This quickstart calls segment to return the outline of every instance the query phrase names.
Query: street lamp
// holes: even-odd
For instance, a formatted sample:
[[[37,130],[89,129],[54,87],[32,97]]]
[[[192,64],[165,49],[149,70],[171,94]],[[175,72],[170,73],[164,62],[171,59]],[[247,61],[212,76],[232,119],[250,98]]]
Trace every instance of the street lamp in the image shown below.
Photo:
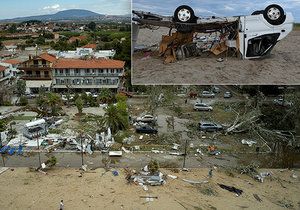
[[[82,167],[84,165],[83,156],[83,147],[82,136],[82,132],[80,132],[80,136],[81,146],[81,157]]]
[[[183,170],[185,168],[186,160],[187,152],[187,148],[188,138],[186,138],[185,145],[184,155],[183,166]],[[186,133],[190,130],[185,130],[182,132],[186,132]]]
[[[41,161],[40,152],[39,141],[39,137],[38,139],[39,135],[37,130],[37,140],[38,154],[39,162],[39,166],[41,166]]]

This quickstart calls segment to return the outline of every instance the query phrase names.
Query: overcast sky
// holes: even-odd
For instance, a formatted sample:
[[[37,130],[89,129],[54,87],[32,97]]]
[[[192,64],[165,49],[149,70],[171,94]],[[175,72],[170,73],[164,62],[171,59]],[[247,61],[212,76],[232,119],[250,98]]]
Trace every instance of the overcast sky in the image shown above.
[[[0,19],[5,19],[18,17],[22,17],[36,15],[52,14],[62,10],[71,9],[86,9],[101,14],[122,15],[131,13],[131,0],[0,0]]]
[[[213,15],[220,16],[245,15],[250,14],[256,10],[263,10],[267,5],[275,3],[280,5],[287,11],[292,12],[296,22],[300,22],[300,0],[276,0],[272,1],[254,0],[133,0],[133,4],[132,6],[134,10],[140,10],[147,11],[163,15],[173,15],[174,10],[179,6],[184,4],[190,6],[194,9],[196,16],[211,16]]]

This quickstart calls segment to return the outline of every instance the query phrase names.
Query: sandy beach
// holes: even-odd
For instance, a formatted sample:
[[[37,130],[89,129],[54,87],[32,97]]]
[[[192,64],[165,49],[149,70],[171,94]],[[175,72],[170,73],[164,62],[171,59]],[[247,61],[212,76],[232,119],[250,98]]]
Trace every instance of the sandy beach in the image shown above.
[[[260,171],[266,171],[272,173],[272,177],[268,177],[261,183],[246,175],[242,175],[237,173],[229,174],[226,171],[219,169],[214,170],[212,179],[207,179],[208,169],[193,169],[188,172],[182,172],[176,173],[172,170],[162,169],[163,173],[177,176],[177,179],[168,178],[165,185],[161,186],[149,186],[149,191],[144,191],[140,185],[126,183],[124,169],[117,169],[120,176],[113,176],[112,172],[101,169],[92,170],[84,173],[82,177],[79,177],[80,173],[79,170],[72,168],[54,168],[49,171],[47,175],[24,168],[11,168],[0,175],[1,190],[0,193],[0,209],[59,209],[59,203],[62,198],[64,201],[65,209],[275,209],[300,209],[300,196],[299,169],[293,172],[289,170],[269,169],[260,169]],[[238,197],[233,193],[219,187],[217,183],[233,186],[244,191],[242,195]],[[198,184],[191,184],[182,180],[185,179],[199,181],[208,180],[208,183]],[[157,197],[151,201],[147,201],[139,196],[150,196]],[[253,194],[257,194],[262,201],[256,200]],[[297,179],[290,176],[293,174],[297,175]]]

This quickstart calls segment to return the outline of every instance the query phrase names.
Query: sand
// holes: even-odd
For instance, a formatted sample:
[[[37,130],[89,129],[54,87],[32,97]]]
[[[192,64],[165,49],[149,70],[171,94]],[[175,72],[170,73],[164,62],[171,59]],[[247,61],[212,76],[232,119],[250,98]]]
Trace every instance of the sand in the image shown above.
[[[28,168],[15,168],[14,171],[8,170],[0,175],[1,190],[0,193],[0,209],[58,209],[60,200],[64,199],[65,209],[174,209],[274,209],[284,209],[279,202],[293,205],[293,209],[300,209],[300,187],[299,178],[296,179],[291,177],[292,171],[286,170],[282,172],[274,169],[261,171],[268,171],[273,173],[273,178],[266,178],[263,184],[255,181],[247,175],[234,174],[235,177],[228,176],[225,172],[218,169],[213,172],[213,177],[205,184],[193,185],[182,181],[183,178],[194,180],[205,180],[209,169],[194,169],[189,172],[183,172],[175,173],[169,170],[161,169],[164,174],[170,174],[178,176],[178,179],[167,179],[166,185],[160,186],[150,186],[148,191],[144,191],[141,186],[133,184],[127,184],[124,177],[124,173],[122,169],[118,169],[120,176],[113,176],[111,171],[105,173],[104,169],[97,169],[88,173],[83,174],[83,177],[78,177],[79,171],[75,169],[67,168],[56,168],[49,171],[47,175],[37,172],[30,172]],[[245,191],[239,198],[233,193],[220,188],[216,183],[220,183],[234,186]],[[158,199],[149,202],[139,196],[158,196]],[[255,192],[262,200],[262,202],[258,202],[253,195]],[[300,177],[299,169],[295,173]]]
[[[139,53],[134,53],[133,60],[133,65],[132,84],[188,84],[195,85],[218,84],[245,84],[254,85],[263,84],[261,85],[273,84],[279,85],[286,84],[292,85],[300,84],[300,57],[299,48],[296,43],[300,43],[300,30],[292,32],[285,38],[275,46],[270,56],[263,59],[249,60],[244,60],[234,57],[228,57],[222,62],[217,62],[215,56],[209,57],[195,57],[169,64],[163,64],[163,59],[157,55],[157,50],[151,53],[149,57]],[[141,29],[138,37],[137,44],[142,44],[149,46],[159,43],[162,34],[168,34],[168,29],[161,28],[157,30]]]

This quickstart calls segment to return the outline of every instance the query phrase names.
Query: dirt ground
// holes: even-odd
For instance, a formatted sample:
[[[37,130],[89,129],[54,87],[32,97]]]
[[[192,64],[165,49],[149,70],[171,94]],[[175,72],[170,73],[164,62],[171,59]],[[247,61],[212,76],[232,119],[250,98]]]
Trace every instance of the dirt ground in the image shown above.
[[[300,84],[300,56],[298,46],[294,43],[300,43],[300,30],[296,30],[291,33],[274,47],[270,56],[262,59],[250,60],[242,60],[235,57],[228,57],[222,62],[217,62],[215,56],[207,57],[208,56],[190,58],[169,64],[163,64],[163,59],[157,55],[157,47],[151,54],[134,53],[133,58],[133,65],[132,84],[191,84],[195,85],[218,84],[243,84],[256,85],[260,84],[264,85],[271,84],[286,84],[293,85]],[[151,46],[159,43],[163,34],[168,34],[168,29],[161,28],[157,30],[141,29],[138,36],[137,45],[142,45]]]
[[[278,170],[265,170],[273,173],[272,178],[266,178],[263,184],[255,181],[247,175],[233,174],[235,177],[229,176],[225,172],[218,169],[213,172],[213,176],[208,183],[193,185],[183,181],[182,179],[186,179],[198,181],[207,179],[208,169],[195,169],[188,172],[183,172],[175,173],[169,170],[164,169],[161,171],[165,174],[177,175],[177,179],[167,179],[165,185],[161,186],[150,186],[148,191],[144,191],[141,186],[133,184],[127,184],[125,179],[123,169],[118,170],[120,176],[113,176],[111,171],[104,173],[105,169],[97,169],[88,173],[83,174],[83,177],[79,177],[79,171],[75,169],[65,168],[56,168],[49,171],[47,175],[37,172],[30,172],[28,168],[15,168],[14,171],[8,170],[0,175],[0,182],[1,186],[0,197],[0,209],[58,209],[60,200],[64,199],[65,209],[197,209],[284,209],[288,208],[293,209],[300,209],[300,196],[299,170],[293,172],[299,177],[295,179],[291,177],[292,171],[286,170],[281,172]],[[242,195],[238,197],[233,193],[220,188],[217,183],[233,186],[244,191]],[[157,196],[158,198],[151,201],[147,201],[139,196]],[[261,202],[257,201],[252,194],[257,194],[262,200]]]

